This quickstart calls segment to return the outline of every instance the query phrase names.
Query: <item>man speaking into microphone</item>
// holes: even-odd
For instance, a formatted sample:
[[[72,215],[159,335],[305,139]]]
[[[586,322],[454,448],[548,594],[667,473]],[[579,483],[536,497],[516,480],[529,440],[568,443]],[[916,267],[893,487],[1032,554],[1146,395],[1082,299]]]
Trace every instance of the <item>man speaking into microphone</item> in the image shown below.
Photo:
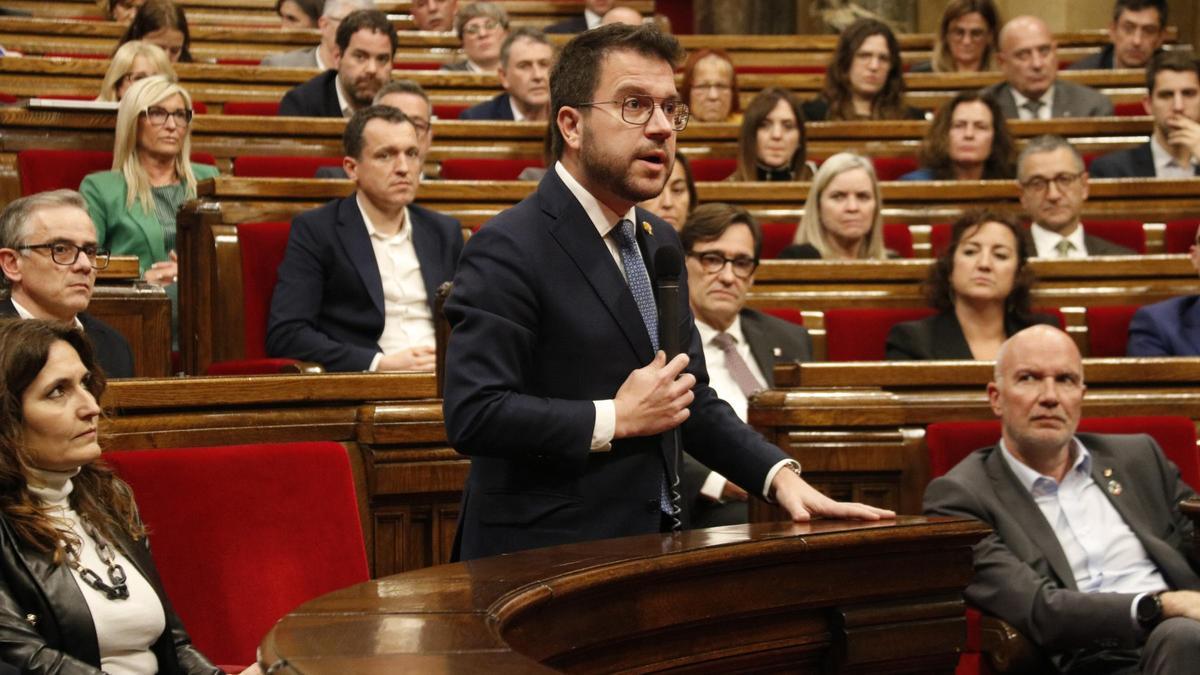
[[[684,290],[676,298],[680,355],[666,360],[653,284],[657,250],[681,245],[673,228],[634,204],[659,194],[671,172],[677,133],[686,127],[689,112],[676,91],[673,74],[682,54],[677,41],[651,27],[613,24],[580,34],[564,47],[551,74],[551,150],[557,160],[532,195],[488,222],[465,246],[445,310],[453,330],[448,345],[444,402],[446,425],[453,447],[472,458],[456,539],[456,557],[465,560],[535,547],[671,530],[674,523],[674,460],[667,451],[669,432],[679,428],[684,449],[752,494],[777,501],[798,521],[815,516],[872,519],[895,515],[866,505],[834,502],[801,479],[799,465],[743,423],[708,385],[703,356]]]

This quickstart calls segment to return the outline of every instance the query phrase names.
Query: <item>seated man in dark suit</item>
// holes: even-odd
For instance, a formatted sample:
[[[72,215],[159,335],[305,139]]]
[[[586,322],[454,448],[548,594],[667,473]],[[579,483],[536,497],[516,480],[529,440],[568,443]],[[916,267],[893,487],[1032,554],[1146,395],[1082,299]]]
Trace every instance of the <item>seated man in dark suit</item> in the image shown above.
[[[72,324],[83,330],[93,344],[99,362],[109,377],[133,377],[134,363],[130,346],[122,335],[101,321],[86,313],[92,294],[97,272],[108,265],[108,252],[97,248],[97,234],[81,194],[71,190],[55,190],[13,200],[0,214],[0,267],[4,271],[0,283],[0,316],[57,320]]]
[[[268,322],[267,351],[272,356],[317,362],[330,371],[432,370],[434,365],[434,323],[432,306],[438,286],[451,279],[463,244],[460,224],[455,220],[412,204],[419,182],[421,156],[418,131],[402,112],[389,106],[372,106],[356,113],[344,131],[344,168],[357,185],[356,193],[295,217],[284,258],[280,265]]]
[[[987,393],[993,410],[1002,420],[1001,444],[976,451],[927,487],[924,502],[926,514],[976,518],[995,531],[974,547],[975,576],[964,592],[965,599],[1011,624],[1045,651],[1062,673],[1190,673],[1200,658],[1200,562],[1192,557],[1192,522],[1180,512],[1179,502],[1196,494],[1150,436],[1075,435],[1085,391],[1081,358],[1073,340],[1058,328],[1038,325],[1016,334],[1002,346]]]
[[[464,110],[458,117],[463,120],[482,120],[545,121],[548,115],[549,99],[549,74],[554,55],[554,49],[543,32],[534,28],[524,27],[511,32],[501,45],[498,75],[505,92],[488,101]]]
[[[342,20],[353,11],[374,8],[372,0],[326,0],[317,27],[321,37],[317,46],[268,55],[262,59],[261,65],[265,67],[314,68],[322,71],[337,68],[339,52],[336,41],[337,30]]]
[[[1175,51],[1164,51],[1155,55],[1147,69],[1148,95],[1144,102],[1145,109],[1154,119],[1154,129],[1150,142],[1128,149],[1120,150],[1096,159],[1090,167],[1090,175],[1101,178],[1127,178],[1134,177],[1183,179],[1200,176],[1200,63],[1191,52]]]
[[[1099,69],[1145,68],[1150,59],[1162,46],[1167,34],[1168,4],[1166,0],[1115,0],[1112,21],[1109,27],[1111,43],[1096,53],[1079,60],[1069,66],[1068,70]]]
[[[287,92],[282,101],[279,110],[280,116],[327,117],[350,117],[356,111],[371,105],[374,97],[381,87],[391,79],[393,55],[398,44],[397,32],[385,15],[375,10],[359,10],[348,15],[338,26],[336,37],[338,61],[336,70],[328,70]]]
[[[1021,191],[1021,204],[1032,222],[1029,232],[1034,245],[1035,257],[1078,258],[1099,255],[1133,255],[1134,251],[1102,238],[1086,234],[1080,222],[1084,204],[1088,196],[1088,175],[1082,158],[1074,147],[1062,137],[1045,135],[1030,140],[1019,155],[1017,181]]]
[[[407,116],[417,130],[420,140],[422,167],[428,155],[433,138],[433,106],[427,94],[418,82],[407,79],[391,80],[381,88],[375,97],[373,105],[386,105],[397,108]],[[340,166],[326,166],[317,168],[315,178],[348,179],[344,168]],[[420,178],[425,181],[426,177],[423,172]]]
[[[680,233],[688,274],[689,302],[705,355],[710,385],[721,399],[728,402],[741,421],[745,421],[750,396],[773,386],[774,364],[811,360],[811,339],[803,327],[745,307],[761,251],[762,231],[752,215],[742,207],[721,203],[699,205],[690,215]],[[681,491],[685,520],[694,529],[747,522],[747,492],[685,453],[681,475]]]
[[[585,31],[600,25],[605,14],[616,4],[614,0],[585,0],[585,9],[582,15],[575,15],[554,24],[546,28],[545,32],[554,34],[577,33]]]
[[[1128,356],[1200,356],[1200,295],[1191,295],[1171,299],[1138,308],[1130,323],[1127,351]],[[1200,273],[1200,229],[1195,242],[1189,252],[1193,267]]]
[[[1113,106],[1108,97],[1089,87],[1058,79],[1057,45],[1049,28],[1042,19],[1032,16],[1019,16],[1008,22],[999,33],[997,59],[1006,80],[984,89],[999,105],[1006,119],[1047,119],[1065,117],[1084,117],[1109,116],[1113,114]]]

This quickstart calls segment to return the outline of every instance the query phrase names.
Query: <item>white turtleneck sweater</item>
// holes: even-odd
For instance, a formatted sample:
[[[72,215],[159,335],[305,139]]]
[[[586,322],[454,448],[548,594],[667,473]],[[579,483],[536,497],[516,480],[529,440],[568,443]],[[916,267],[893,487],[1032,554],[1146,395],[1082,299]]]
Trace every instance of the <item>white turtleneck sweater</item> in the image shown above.
[[[75,569],[69,567],[86,602],[94,623],[101,657],[101,669],[110,675],[152,675],[158,671],[157,658],[150,648],[165,630],[164,610],[156,592],[138,569],[116,545],[110,542],[110,547],[126,575],[129,597],[122,600],[112,600],[83,581]],[[72,478],[79,470],[64,473],[31,469],[29,490],[46,504],[57,509],[54,515],[73,531],[82,543],[80,557],[83,566],[95,572],[105,584],[109,582],[106,564],[100,559],[95,541],[84,532],[77,514],[70,506],[68,497],[73,488]]]

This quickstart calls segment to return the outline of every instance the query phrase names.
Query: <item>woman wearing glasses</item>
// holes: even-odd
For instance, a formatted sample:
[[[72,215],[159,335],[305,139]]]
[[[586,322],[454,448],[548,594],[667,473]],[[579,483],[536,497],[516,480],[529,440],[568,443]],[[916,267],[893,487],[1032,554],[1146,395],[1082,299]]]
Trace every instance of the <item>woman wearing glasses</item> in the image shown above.
[[[683,69],[680,97],[690,106],[692,120],[700,122],[737,122],[741,121],[739,94],[736,72],[730,58],[724,50],[703,48],[691,53]]]
[[[877,178],[871,161],[854,153],[839,153],[826,160],[821,166],[812,181],[801,220],[793,243],[780,253],[780,258],[844,260],[883,259],[889,257],[883,243],[882,228],[882,200]]]
[[[135,39],[122,45],[113,56],[100,89],[99,101],[119,101],[127,90],[136,82],[154,75],[162,75],[172,82],[177,82],[178,78],[166,53],[156,45]]]
[[[96,227],[99,244],[116,255],[138,255],[142,275],[149,283],[165,286],[175,283],[177,275],[175,248],[177,211],[186,200],[195,198],[197,181],[214,177],[219,173],[215,167],[190,163],[190,122],[192,118],[191,98],[185,89],[161,76],[154,76],[137,82],[125,94],[118,109],[113,170],[88,175],[79,186]]]
[[[1001,24],[998,12],[993,0],[951,0],[946,7],[941,22],[931,61],[918,64],[912,68],[910,72],[975,72],[995,70],[994,57],[997,32]]]
[[[900,323],[893,327],[887,338],[886,355],[887,360],[972,359],[993,360],[1002,343],[1010,336],[1031,325],[1042,323],[1058,325],[1052,317],[1031,313],[1030,304],[1034,277],[1027,264],[1029,244],[1017,222],[1010,216],[986,210],[975,210],[965,213],[952,227],[950,245],[931,267],[925,290],[929,304],[939,312],[928,319]]]
[[[497,3],[489,2],[475,2],[461,9],[455,17],[455,29],[461,42],[465,59],[455,63],[442,65],[442,70],[481,73],[496,73],[499,66],[501,46],[507,36],[509,28],[509,20],[506,10]]]

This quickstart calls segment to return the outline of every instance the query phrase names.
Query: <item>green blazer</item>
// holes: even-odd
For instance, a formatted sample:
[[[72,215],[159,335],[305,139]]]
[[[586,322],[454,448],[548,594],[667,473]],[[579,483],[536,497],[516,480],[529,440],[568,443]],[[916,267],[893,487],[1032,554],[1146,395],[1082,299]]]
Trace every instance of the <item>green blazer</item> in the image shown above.
[[[138,255],[140,271],[144,273],[153,263],[168,260],[168,253],[165,247],[165,238],[162,228],[153,212],[147,213],[136,201],[131,208],[126,207],[126,182],[120,171],[106,171],[89,174],[81,183],[80,190],[87,204],[87,208],[96,228],[99,246],[108,247],[113,255]],[[192,163],[192,169],[198,181],[215,177],[220,173],[214,166]]]

